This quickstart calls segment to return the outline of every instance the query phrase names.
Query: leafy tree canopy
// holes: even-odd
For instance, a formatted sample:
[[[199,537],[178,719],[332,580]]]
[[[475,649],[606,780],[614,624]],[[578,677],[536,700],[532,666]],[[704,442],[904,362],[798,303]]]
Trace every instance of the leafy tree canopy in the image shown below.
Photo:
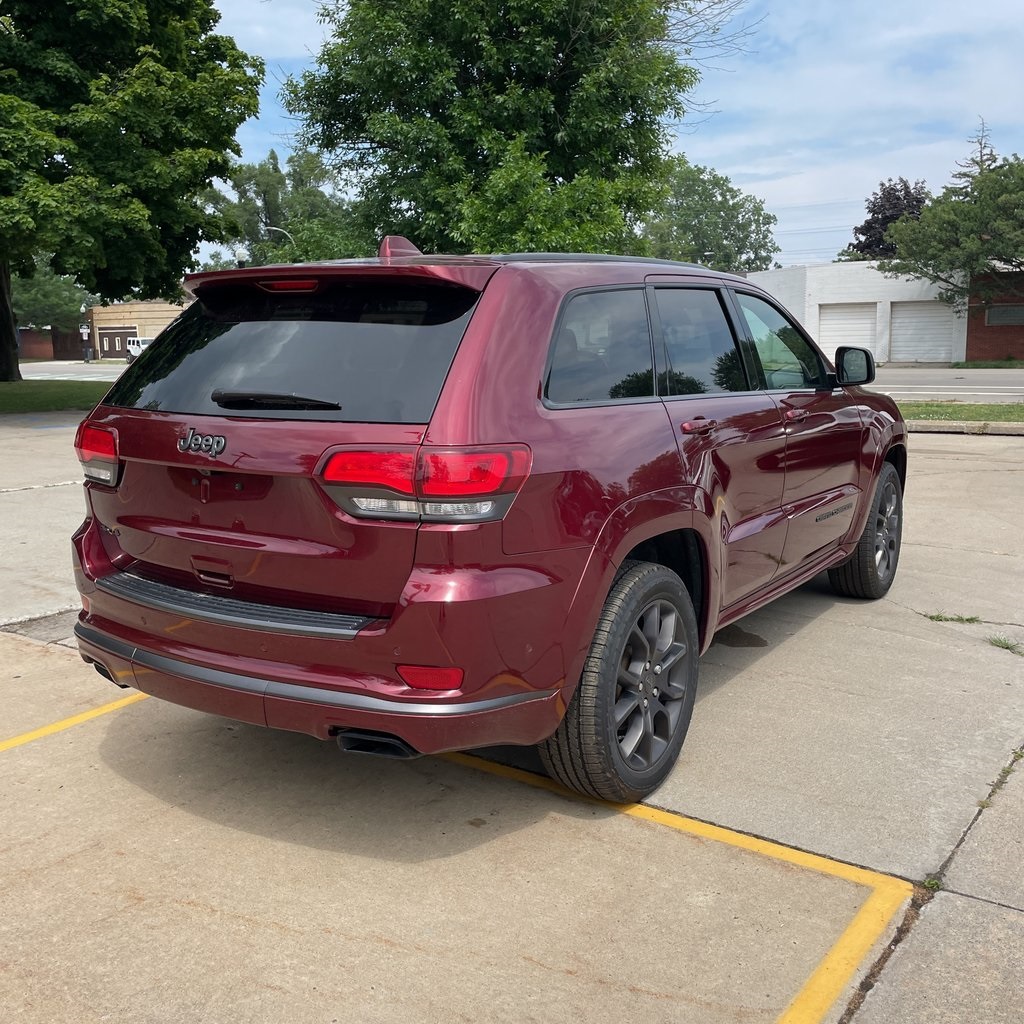
[[[709,168],[690,164],[684,156],[678,156],[671,162],[668,196],[647,221],[642,234],[649,244],[651,254],[657,257],[701,263],[722,271],[754,271],[770,269],[774,255],[780,251],[771,232],[778,219],[766,211],[762,200],[744,193],[733,185],[729,178]]]
[[[971,296],[986,302],[1002,294],[1024,295],[1024,161],[1017,155],[1000,159],[991,150],[983,121],[981,133],[972,140],[977,147],[971,159],[960,164],[953,183],[924,207],[918,220],[905,217],[890,227],[886,238],[895,246],[896,256],[881,263],[879,268],[891,276],[921,277],[940,286],[939,298],[963,308]]]
[[[886,239],[886,233],[891,225],[905,216],[917,220],[931,196],[923,179],[911,183],[903,176],[895,180],[891,178],[879,183],[878,189],[866,201],[867,220],[852,230],[856,240],[839,254],[838,259],[848,261],[885,259],[894,256],[896,252],[894,243]]]
[[[265,159],[257,163],[234,163],[226,176],[231,195],[221,189],[211,188],[204,197],[208,206],[225,220],[225,240],[233,246],[243,248],[250,263],[258,265],[274,262],[290,262],[341,258],[372,254],[376,247],[372,237],[362,237],[351,203],[339,195],[337,175],[318,154],[303,149],[289,155],[283,169],[275,151],[271,150]],[[215,251],[203,269],[215,269],[235,265],[235,260]]]
[[[620,252],[636,245],[634,223],[652,207],[661,192],[668,122],[683,115],[682,99],[698,80],[697,70],[683,61],[685,48],[722,28],[714,13],[731,16],[737,6],[730,0],[594,0],[571,4],[549,0],[451,0],[441,18],[434,0],[331,0],[322,13],[333,34],[319,54],[316,68],[286,85],[286,106],[303,119],[302,141],[329,155],[358,190],[360,218],[368,234],[403,233],[426,251],[455,252],[522,249],[591,249]]]
[[[106,298],[172,296],[198,242],[221,236],[220,220],[198,200],[213,178],[226,172],[237,126],[257,112],[262,63],[240,52],[229,38],[213,33],[219,17],[211,0],[77,0],[73,3],[0,0],[0,379],[18,379],[10,288],[11,271],[32,274],[36,252],[50,253],[49,267]]]
[[[83,319],[82,308],[91,306],[99,302],[99,298],[79,286],[72,277],[57,275],[49,266],[49,258],[39,256],[35,273],[31,276],[24,277],[16,275],[12,277],[12,302],[17,324],[21,326],[43,327],[48,326],[69,330],[78,328]]]

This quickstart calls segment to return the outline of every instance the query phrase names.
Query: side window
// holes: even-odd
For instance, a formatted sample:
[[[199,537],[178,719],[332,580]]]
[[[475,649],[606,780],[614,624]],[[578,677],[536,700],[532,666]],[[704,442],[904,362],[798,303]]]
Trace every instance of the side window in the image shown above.
[[[657,305],[665,343],[667,366],[659,374],[659,391],[665,396],[743,391],[749,390],[739,351],[718,293],[711,290],[683,288],[657,288],[656,293]]]
[[[555,339],[551,366],[545,388],[545,396],[552,402],[567,404],[653,397],[654,391],[652,352],[644,292],[638,288],[605,292],[592,292],[575,295],[567,302]]]
[[[807,388],[823,386],[826,382],[825,369],[817,352],[811,347],[792,323],[773,307],[761,299],[742,293],[736,293],[737,299],[754,341],[754,345],[762,367],[768,389]]]

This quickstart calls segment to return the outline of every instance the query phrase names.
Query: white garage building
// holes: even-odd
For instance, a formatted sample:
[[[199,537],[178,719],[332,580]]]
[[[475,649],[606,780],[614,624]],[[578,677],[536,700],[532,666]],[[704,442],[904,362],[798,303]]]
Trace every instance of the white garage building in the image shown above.
[[[854,345],[870,348],[878,363],[897,362],[947,363],[966,359],[967,322],[952,307],[936,300],[937,287],[926,281],[888,278],[877,271],[875,262],[854,262],[792,267],[752,273],[746,275],[779,299],[816,339],[830,359],[839,345]]]

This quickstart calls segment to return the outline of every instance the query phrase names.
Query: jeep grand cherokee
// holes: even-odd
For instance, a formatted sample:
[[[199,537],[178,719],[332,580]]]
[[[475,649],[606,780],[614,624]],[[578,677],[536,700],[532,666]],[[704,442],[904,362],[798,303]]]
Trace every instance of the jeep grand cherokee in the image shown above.
[[[580,791],[615,800],[637,800],[663,781],[678,756],[693,710],[699,658],[719,629],[826,570],[840,594],[880,598],[893,581],[899,555],[907,431],[892,400],[863,390],[875,372],[869,351],[841,347],[832,365],[777,301],[747,280],[676,262],[582,255],[424,256],[403,239],[388,238],[377,259],[249,268],[193,275],[188,282],[196,301],[130,366],[77,431],[89,513],[74,537],[75,569],[83,605],[76,631],[82,655],[115,683],[240,721],[336,739],[344,749],[405,756],[499,744],[536,744],[551,775]]]

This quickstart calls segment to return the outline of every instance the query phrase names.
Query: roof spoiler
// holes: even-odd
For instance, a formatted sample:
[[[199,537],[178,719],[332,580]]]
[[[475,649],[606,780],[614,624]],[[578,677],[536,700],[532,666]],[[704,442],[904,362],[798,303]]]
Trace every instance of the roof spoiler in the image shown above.
[[[417,256],[422,254],[416,245],[403,236],[395,235],[387,235],[381,242],[378,254],[380,258]]]

